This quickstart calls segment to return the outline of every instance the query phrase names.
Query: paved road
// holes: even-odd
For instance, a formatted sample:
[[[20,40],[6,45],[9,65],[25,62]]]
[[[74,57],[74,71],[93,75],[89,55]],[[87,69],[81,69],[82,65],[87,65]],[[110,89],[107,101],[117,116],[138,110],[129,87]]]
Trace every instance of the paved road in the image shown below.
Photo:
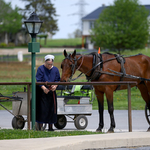
[[[21,51],[23,55],[24,54],[30,54],[30,52],[28,52],[28,48],[16,48],[12,49],[0,49],[0,55],[18,55],[18,52]],[[66,49],[68,53],[69,52],[73,52],[74,50],[74,48],[40,48],[40,52],[38,52],[38,54],[41,53],[49,53],[54,52],[52,53],[57,52],[63,53],[64,49]]]
[[[149,126],[147,122],[145,117],[144,110],[132,110],[132,131],[147,131],[147,130]],[[115,132],[128,132],[128,111],[126,110],[115,110],[114,113],[116,124]],[[0,128],[8,128],[12,129],[11,120],[12,122],[13,115],[9,113],[10,112],[4,110],[0,110]],[[87,130],[91,131],[95,131],[98,126],[98,112],[97,110],[93,110],[91,116],[87,116],[88,120],[88,125],[86,129]],[[104,113],[104,123],[105,123],[103,131],[106,132],[110,126],[110,120],[109,115],[107,110],[105,110]],[[64,130],[76,130],[76,127],[75,127],[73,122],[72,123],[68,122]],[[68,121],[74,121],[69,118],[67,116],[67,121]],[[27,124],[26,122],[24,130],[25,129],[27,128]],[[26,116],[23,117],[26,118]]]

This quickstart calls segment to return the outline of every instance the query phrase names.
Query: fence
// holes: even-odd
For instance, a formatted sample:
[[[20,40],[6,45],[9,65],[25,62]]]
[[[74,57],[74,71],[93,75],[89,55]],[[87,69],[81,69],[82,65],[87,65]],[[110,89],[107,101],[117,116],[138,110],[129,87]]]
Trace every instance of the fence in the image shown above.
[[[18,55],[11,55],[7,54],[9,55],[0,55],[0,62],[14,62],[19,61],[18,58],[19,53]],[[31,54],[25,54],[23,55],[22,53],[23,57],[23,61],[28,62],[31,60]],[[39,59],[44,59],[45,54],[44,53],[42,54],[43,53],[39,54],[37,52],[36,57],[37,61]],[[97,50],[92,50],[88,51],[84,51],[81,53],[86,54],[90,52],[91,54],[91,52],[95,52],[96,51],[97,53]],[[53,53],[53,55],[57,56],[58,55],[62,55],[62,51],[61,53]]]
[[[126,81],[128,82],[124,81],[120,81],[118,82],[46,82],[48,83],[42,82],[38,82],[35,84],[40,85],[127,85],[128,95],[128,120],[129,132],[132,132],[132,123],[131,106],[131,85],[135,85],[138,83],[133,81],[132,82]],[[30,122],[31,118],[30,114],[31,114],[30,110],[31,108],[30,101],[31,97],[30,99],[30,92],[31,94],[30,90],[31,82],[0,82],[0,85],[27,85],[27,99],[28,111],[27,109],[28,113],[27,115],[28,125],[28,129],[30,129]]]
[[[18,62],[19,60],[17,55],[3,55],[5,56],[0,56],[0,62]],[[28,62],[31,60],[31,55],[23,55],[22,58],[23,56],[23,61]],[[39,54],[37,55],[36,56],[37,60],[38,59],[42,57],[44,58],[45,54]]]

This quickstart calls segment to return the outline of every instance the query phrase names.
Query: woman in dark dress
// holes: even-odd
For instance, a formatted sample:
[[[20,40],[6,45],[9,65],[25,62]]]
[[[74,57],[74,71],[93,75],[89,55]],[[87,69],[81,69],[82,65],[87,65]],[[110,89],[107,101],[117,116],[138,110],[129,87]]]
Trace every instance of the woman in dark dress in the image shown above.
[[[47,123],[49,124],[49,128],[48,131],[54,131],[51,125],[57,122],[57,98],[56,91],[57,85],[45,86],[47,85],[37,85],[36,88],[36,121],[39,125],[39,128],[40,130],[43,125],[43,123]],[[46,55],[45,57],[45,61],[44,65],[41,65],[37,70],[36,78],[37,82],[59,82],[60,80],[60,76],[59,71],[57,67],[53,66],[54,56],[52,55]]]

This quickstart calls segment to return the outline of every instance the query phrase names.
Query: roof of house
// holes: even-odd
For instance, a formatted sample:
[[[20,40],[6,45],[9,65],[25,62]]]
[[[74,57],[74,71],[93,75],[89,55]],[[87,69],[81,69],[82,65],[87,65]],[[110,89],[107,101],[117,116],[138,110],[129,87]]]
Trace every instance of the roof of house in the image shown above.
[[[82,20],[95,20],[99,18],[99,16],[104,9],[108,7],[107,6],[104,6],[100,7],[95,10],[84,17],[83,16]],[[149,10],[149,15],[150,13],[150,5],[144,5],[147,10]]]

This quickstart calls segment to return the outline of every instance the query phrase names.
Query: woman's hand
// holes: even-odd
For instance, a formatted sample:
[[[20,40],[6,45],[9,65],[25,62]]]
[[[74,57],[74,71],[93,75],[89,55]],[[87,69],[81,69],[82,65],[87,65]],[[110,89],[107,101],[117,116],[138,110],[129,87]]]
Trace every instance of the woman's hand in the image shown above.
[[[44,85],[40,88],[42,88],[45,94],[49,94],[47,93],[51,90],[47,89]]]
[[[57,85],[52,85],[51,88],[52,91],[55,91],[57,87]]]

